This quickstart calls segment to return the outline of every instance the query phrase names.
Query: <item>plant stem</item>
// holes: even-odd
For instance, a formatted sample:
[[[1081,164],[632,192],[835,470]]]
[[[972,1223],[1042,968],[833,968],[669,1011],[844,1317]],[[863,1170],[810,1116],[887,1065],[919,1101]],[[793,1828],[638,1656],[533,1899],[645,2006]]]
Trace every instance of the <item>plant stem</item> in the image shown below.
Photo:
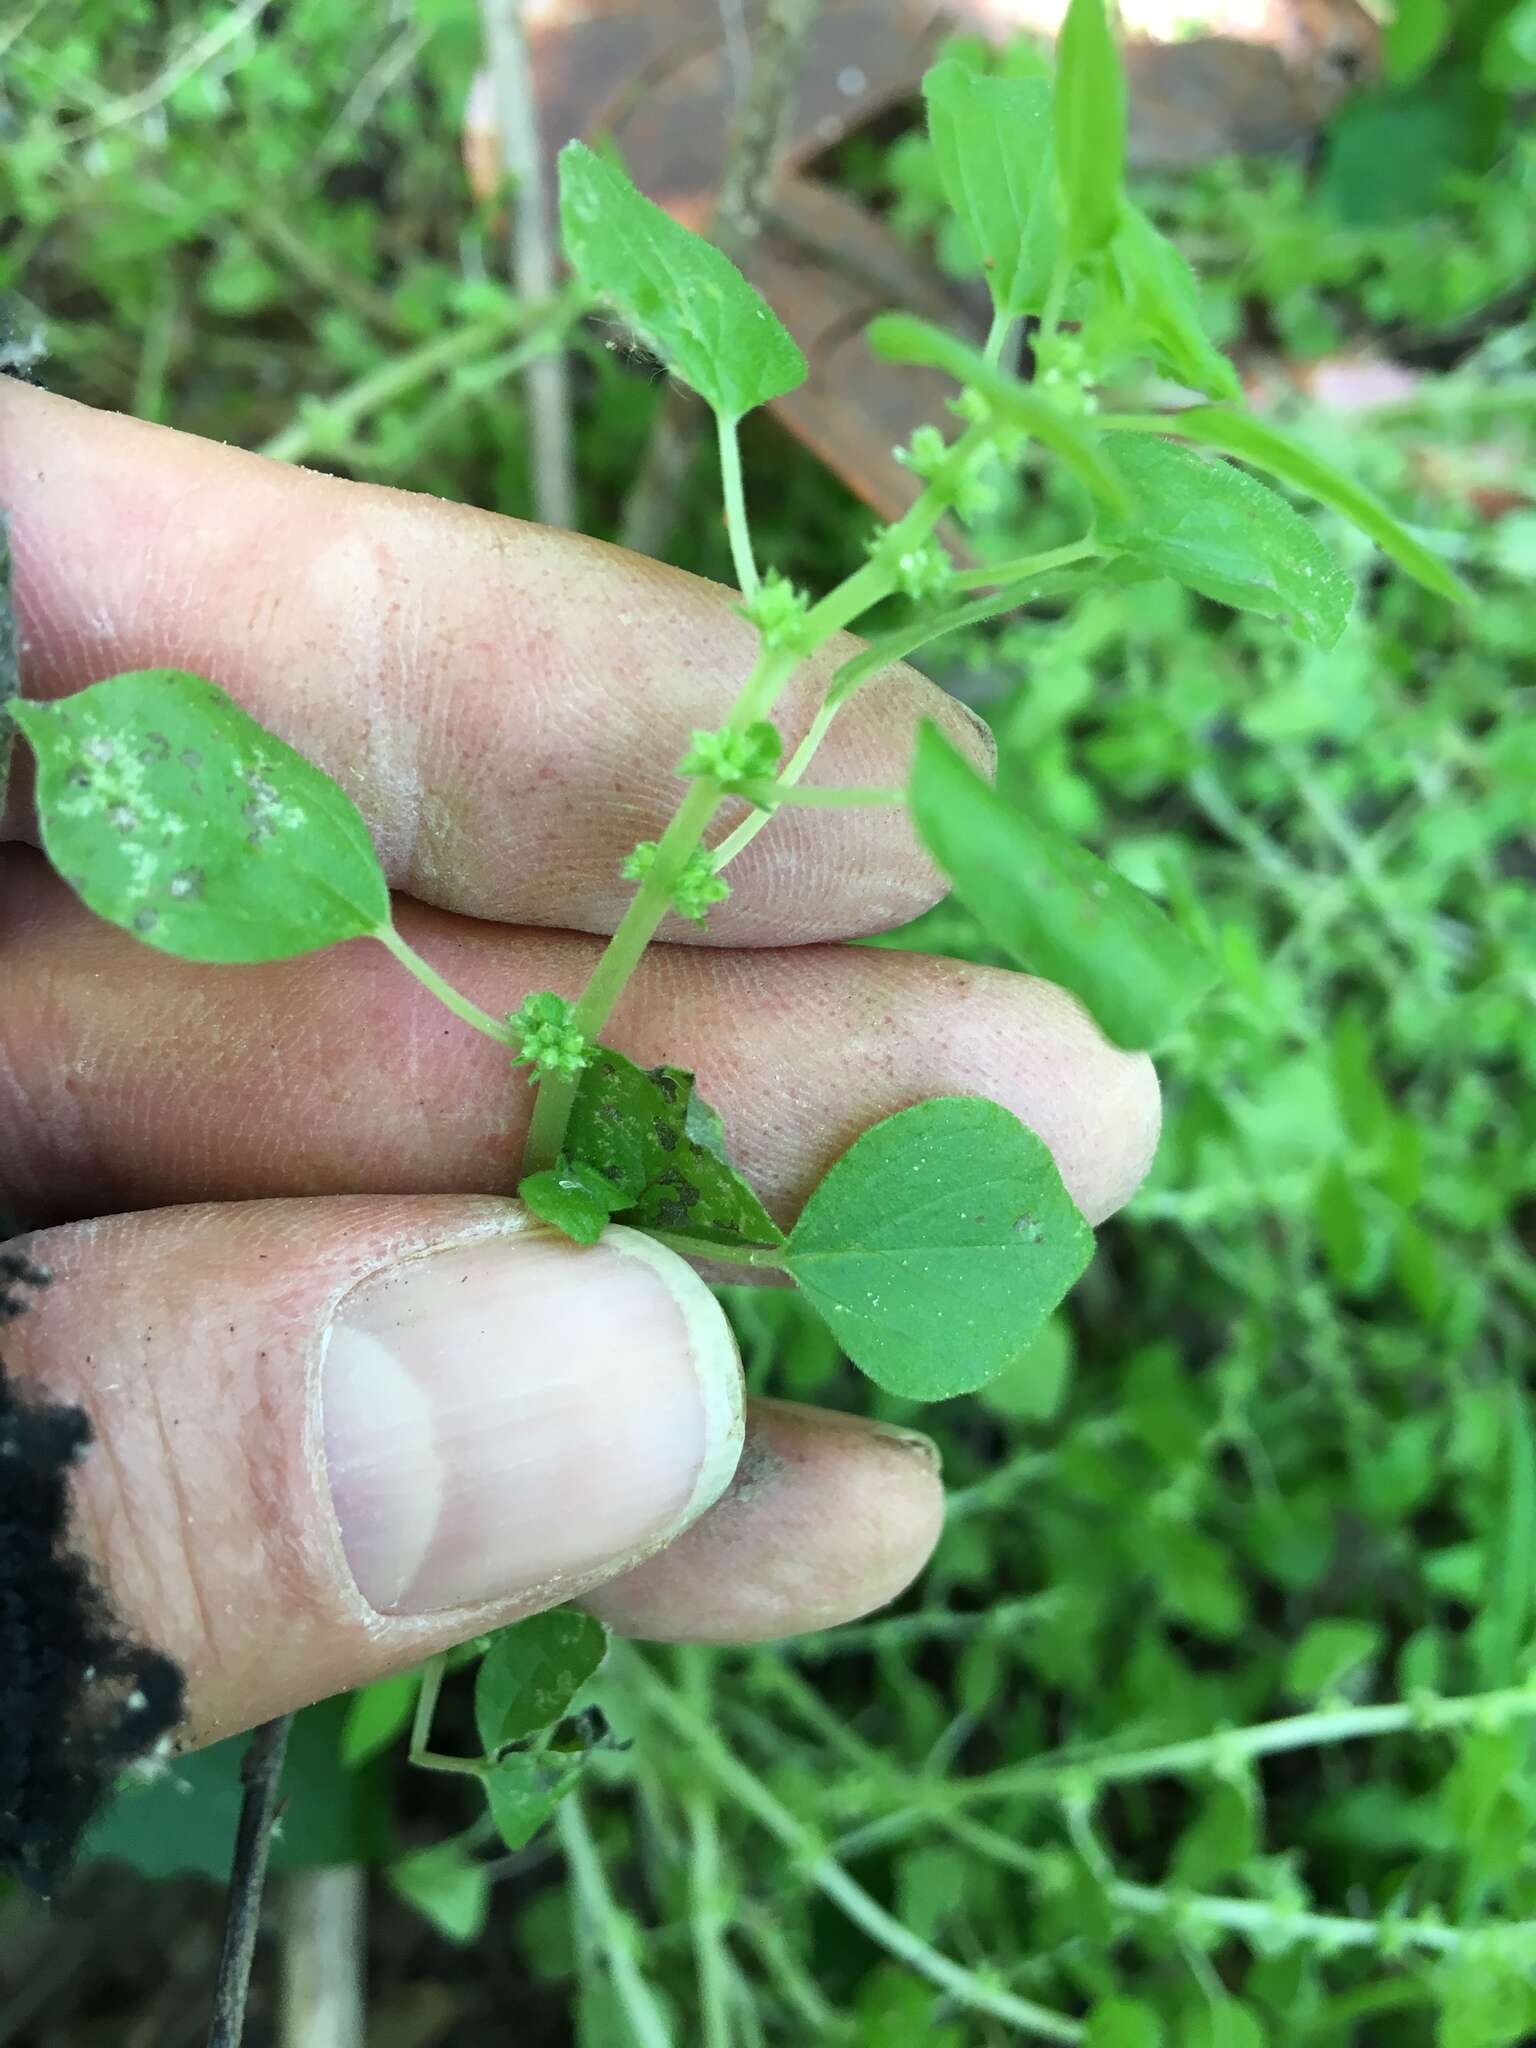
[[[889,1913],[844,1870],[813,1832],[727,1749],[708,1720],[697,1715],[636,1656],[623,1660],[648,1704],[685,1740],[690,1765],[706,1769],[729,1795],[750,1812],[790,1852],[807,1880],[878,1946],[973,2011],[989,2013],[1038,2038],[1071,2044],[1085,2040],[1085,2030],[1078,2022],[1010,1993],[938,1951]]]
[[[491,69],[503,165],[514,192],[510,263],[518,298],[526,305],[545,301],[554,287],[555,261],[539,131],[524,24],[524,0],[479,0],[482,28]],[[528,366],[525,382],[531,438],[534,510],[540,522],[570,529],[576,522],[567,361],[563,350],[543,352]]]
[[[990,427],[978,421],[959,438],[911,509],[886,533],[879,554],[839,584],[808,612],[801,646],[794,650],[762,648],[723,729],[738,734],[767,715],[803,657],[896,588],[896,573],[889,564],[926,538],[953,500],[977,454],[990,444]],[[695,780],[656,846],[652,864],[603,953],[575,1009],[572,1023],[590,1040],[598,1039],[640,958],[669,909],[674,889],[715,814],[723,791],[711,777]],[[523,1175],[549,1168],[558,1158],[575,1093],[575,1081],[557,1076],[541,1079],[523,1159]]]
[[[1103,555],[1108,551],[1091,536],[1085,535],[1077,541],[1057,548],[995,564],[957,572],[953,579],[954,587],[962,589],[1007,584],[1034,578],[1085,559]]]
[[[754,557],[745,503],[739,441],[739,421],[717,413],[717,429],[722,486],[730,547],[738,586],[744,596],[750,599],[760,586]]]
[[[955,1806],[1033,1793],[1058,1793],[1064,1780],[1077,1779],[1094,1788],[1162,1776],[1225,1768],[1288,1751],[1404,1732],[1432,1733],[1474,1725],[1502,1726],[1514,1720],[1536,1719],[1536,1687],[1527,1685],[1453,1698],[1366,1705],[1313,1712],[1120,1755],[1060,1752],[1041,1760],[946,1786],[944,1800]]]
[[[1012,317],[999,311],[994,311],[983,351],[985,360],[994,367],[999,366],[1013,323]]]
[[[786,806],[827,809],[885,807],[903,804],[907,797],[903,788],[823,788],[803,789],[790,782],[786,779],[754,786],[747,793],[770,809]]]
[[[239,2048],[243,2035],[262,1897],[292,1716],[287,1714],[255,1729],[240,1770],[244,1788],[233,1857],[226,1922],[207,2048]]]
[[[398,961],[454,1014],[503,1046],[514,1044],[514,1038],[505,1022],[497,1020],[462,995],[405,942],[393,925],[382,927],[372,935],[391,952]]]
[[[610,1890],[584,1815],[579,1789],[571,1791],[556,1810],[557,1827],[577,1901],[611,1973],[613,1985],[638,2048],[673,2048],[673,2038],[665,2017],[635,1958],[635,1928],[629,1916],[621,1911]]]
[[[704,2048],[733,2048],[734,2031],[730,2016],[730,1955],[725,1936],[724,1889],[718,1811],[712,1787],[697,1783],[684,1795],[683,1806],[691,1840],[688,1879],[690,1913]],[[692,1707],[706,1718],[711,1718],[711,1688],[706,1653],[690,1645],[679,1652],[680,1668]]]

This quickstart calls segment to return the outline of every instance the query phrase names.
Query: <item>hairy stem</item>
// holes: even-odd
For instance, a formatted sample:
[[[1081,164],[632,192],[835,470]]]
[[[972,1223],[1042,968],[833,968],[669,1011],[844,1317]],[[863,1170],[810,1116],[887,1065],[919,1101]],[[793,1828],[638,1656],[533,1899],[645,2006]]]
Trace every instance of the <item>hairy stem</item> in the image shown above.
[[[263,1891],[292,1716],[287,1715],[261,1725],[253,1734],[240,1771],[244,1788],[232,1864],[228,1908],[207,2048],[239,2048],[243,2036]]]
[[[647,1235],[655,1241],[688,1257],[707,1260],[715,1263],[759,1270],[775,1270],[783,1265],[782,1253],[770,1248],[743,1248],[727,1245],[716,1245],[682,1234],[648,1228]]]
[[[392,924],[381,928],[373,934],[410,973],[456,1016],[504,1046],[516,1041],[506,1023],[491,1016],[460,993],[406,943]]]

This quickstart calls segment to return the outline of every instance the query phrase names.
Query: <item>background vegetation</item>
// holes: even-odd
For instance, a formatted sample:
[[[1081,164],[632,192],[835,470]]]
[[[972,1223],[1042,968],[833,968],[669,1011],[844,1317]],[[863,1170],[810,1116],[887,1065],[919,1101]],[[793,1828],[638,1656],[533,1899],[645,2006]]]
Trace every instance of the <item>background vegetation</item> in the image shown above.
[[[1536,328],[1536,138],[1514,134],[1496,94],[1457,127],[1470,73],[1445,67],[1342,115],[1321,169],[1228,162],[1146,192],[1199,266],[1221,329],[1285,411],[1425,529],[1480,592],[1455,614],[1329,528],[1363,585],[1355,623],[1327,655],[1162,584],[1099,592],[1068,617],[1041,610],[947,651],[934,671],[994,723],[1005,782],[1199,920],[1225,963],[1223,986],[1162,1056],[1169,1123],[1157,1169],[1025,1372],[924,1416],[944,1444],[953,1504],[935,1565],[897,1611],[835,1635],[757,1652],[614,1653],[591,1694],[617,1733],[555,1837],[497,1860],[436,1780],[405,1782],[389,1760],[400,1695],[303,1717],[280,1862],[377,1861],[373,2042],[781,2043],[972,2048],[1038,2036],[1116,2048],[1508,2048],[1536,2037],[1536,1430],[1530,1396],[1536,1136],[1531,794],[1536,785]],[[46,311],[53,388],[294,459],[520,513],[529,495],[499,240],[464,195],[457,124],[480,42],[474,0],[214,7],[183,0],[13,5],[0,20],[0,280]],[[146,1953],[144,1881],[85,1873],[81,1895],[134,1928],[42,2001],[16,1990],[0,2039],[122,2042],[125,2006],[168,1974],[181,1999],[142,2039],[198,2038],[198,1959]],[[97,1845],[155,1878],[226,1863],[235,1766],[217,1751],[122,1799]],[[857,554],[869,515],[770,424],[756,427],[761,553],[815,585]],[[610,533],[662,392],[636,363],[575,334],[583,524]],[[753,1383],[796,1398],[880,1404],[789,1295],[734,1301]],[[844,170],[916,239],[935,226],[934,180],[920,136],[860,143]],[[1379,409],[1324,412],[1298,362],[1369,350],[1412,372]],[[998,521],[1040,548],[1069,532],[1048,486],[1026,484]],[[896,943],[985,954],[959,912],[943,907]],[[680,522],[689,567],[728,574],[724,536],[705,517]],[[175,1926],[209,1919],[213,1890],[181,1884]],[[28,1920],[12,1899],[0,1939],[26,1950]],[[1404,148],[1430,108],[1440,156]],[[1075,2019],[1052,2036],[1030,2006]]]

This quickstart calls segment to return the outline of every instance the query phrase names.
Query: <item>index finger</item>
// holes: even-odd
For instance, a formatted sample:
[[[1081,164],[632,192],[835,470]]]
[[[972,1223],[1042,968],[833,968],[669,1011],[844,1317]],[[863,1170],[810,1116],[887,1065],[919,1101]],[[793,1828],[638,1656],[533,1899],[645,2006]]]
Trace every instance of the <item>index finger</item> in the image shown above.
[[[0,500],[11,513],[26,690],[56,696],[121,670],[169,665],[205,674],[337,779],[361,806],[393,885],[431,904],[484,918],[610,932],[630,895],[619,868],[634,843],[658,835],[683,791],[674,771],[692,728],[721,725],[752,661],[755,635],[720,587],[596,541],[439,500],[317,475],[0,380]],[[732,868],[733,897],[711,917],[715,943],[785,944],[851,936],[901,923],[936,901],[942,887],[898,810],[784,812]],[[897,666],[864,690],[840,717],[818,760],[815,781],[884,786],[905,781],[916,723],[931,716],[975,759],[988,748],[971,715],[913,671]],[[791,746],[811,721],[833,668],[857,644],[845,637],[805,666],[774,715]],[[32,836],[19,789],[0,837]]]

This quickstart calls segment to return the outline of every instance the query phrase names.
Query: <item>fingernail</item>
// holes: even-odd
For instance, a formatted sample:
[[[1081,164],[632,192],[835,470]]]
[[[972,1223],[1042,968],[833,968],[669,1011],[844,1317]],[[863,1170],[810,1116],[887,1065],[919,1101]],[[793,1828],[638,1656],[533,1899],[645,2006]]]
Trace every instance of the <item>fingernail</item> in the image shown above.
[[[720,1495],[736,1467],[743,1436],[741,1371],[729,1324],[710,1291],[686,1263],[639,1233],[616,1228],[589,1249],[529,1228],[417,1256],[361,1283],[341,1300],[329,1333],[322,1378],[324,1437],[330,1488],[344,1553],[363,1598],[382,1613],[421,1614],[537,1593],[557,1598],[634,1564],[687,1526]]]
[[[936,1440],[922,1431],[882,1422],[868,1424],[873,1434],[914,1455],[937,1472],[942,1470],[942,1452]]]

